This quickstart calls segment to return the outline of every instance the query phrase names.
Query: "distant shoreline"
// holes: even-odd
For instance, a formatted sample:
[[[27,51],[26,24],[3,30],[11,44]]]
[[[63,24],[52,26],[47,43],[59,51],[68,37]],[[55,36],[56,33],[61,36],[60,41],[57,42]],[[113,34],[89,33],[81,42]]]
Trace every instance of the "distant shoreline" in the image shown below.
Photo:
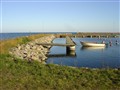
[[[90,36],[95,37],[100,37],[98,36],[103,37],[104,37],[108,35],[108,37],[118,37],[116,36],[120,35],[120,33],[118,32],[3,32],[5,33],[0,33],[0,40],[10,39],[19,37],[24,36],[28,36],[36,34],[55,34],[59,37],[66,37],[64,36],[68,35],[72,37],[92,37]]]

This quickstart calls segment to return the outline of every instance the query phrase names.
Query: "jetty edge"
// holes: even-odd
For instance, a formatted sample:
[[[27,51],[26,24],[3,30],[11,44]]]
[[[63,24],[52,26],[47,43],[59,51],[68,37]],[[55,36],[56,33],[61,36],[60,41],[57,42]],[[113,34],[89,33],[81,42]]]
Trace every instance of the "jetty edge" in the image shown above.
[[[11,48],[9,52],[10,54],[17,58],[26,60],[31,61],[36,60],[40,62],[45,61],[47,59],[47,55],[49,51],[49,49],[52,47],[50,45],[46,45],[46,46],[35,44],[38,43],[53,43],[51,42],[55,39],[55,35],[51,34],[52,35],[42,37],[34,40],[35,41],[31,41],[25,44],[20,44],[22,45],[19,44],[15,47]]]

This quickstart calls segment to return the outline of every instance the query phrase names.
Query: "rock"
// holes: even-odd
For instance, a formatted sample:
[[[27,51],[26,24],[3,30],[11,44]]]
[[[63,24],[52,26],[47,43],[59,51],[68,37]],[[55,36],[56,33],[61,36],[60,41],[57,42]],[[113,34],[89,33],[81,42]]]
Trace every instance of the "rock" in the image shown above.
[[[18,58],[23,59],[25,59],[29,61],[36,60],[40,62],[46,60],[47,58],[47,53],[49,52],[49,48],[52,46],[45,46],[35,44],[37,43],[48,43],[52,42],[55,37],[56,36],[52,35],[50,36],[44,37],[37,39],[34,41],[32,41],[26,44],[20,45],[19,45],[16,47],[13,48],[8,52]]]

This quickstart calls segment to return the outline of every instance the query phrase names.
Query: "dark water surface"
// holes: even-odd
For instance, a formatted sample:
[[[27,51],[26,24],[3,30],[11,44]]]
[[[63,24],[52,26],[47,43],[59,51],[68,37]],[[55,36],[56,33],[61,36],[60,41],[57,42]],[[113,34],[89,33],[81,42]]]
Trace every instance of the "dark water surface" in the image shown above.
[[[96,38],[73,38],[74,42],[78,45],[76,45],[76,50],[72,52],[67,53],[66,51],[66,47],[54,46],[50,49],[49,57],[47,61],[47,63],[52,63],[62,65],[78,67],[82,67],[97,68],[108,68],[106,67],[115,68],[120,68],[120,39],[118,38],[104,38],[100,39]],[[111,46],[109,45],[106,47],[82,47],[82,44],[81,46],[80,41],[87,41],[102,42],[103,40],[108,43],[110,42],[108,41],[112,41],[112,45]],[[65,38],[58,38],[54,40],[54,43],[64,43],[66,42]],[[116,40],[118,40],[119,44],[116,44]]]

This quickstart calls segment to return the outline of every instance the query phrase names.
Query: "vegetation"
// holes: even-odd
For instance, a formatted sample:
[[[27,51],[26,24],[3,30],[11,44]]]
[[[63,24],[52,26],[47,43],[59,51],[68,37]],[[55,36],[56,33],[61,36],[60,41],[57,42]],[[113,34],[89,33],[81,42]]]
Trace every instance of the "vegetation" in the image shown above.
[[[48,64],[45,65],[35,61],[31,62],[24,61],[19,59],[17,59],[9,55],[1,54],[0,59],[1,63],[0,64],[0,84],[1,90],[15,90],[13,89],[21,90],[25,90],[23,89],[30,90],[70,90],[114,90],[119,90],[120,88],[120,70],[110,69],[98,69],[92,70],[94,69],[77,68],[73,68],[65,66],[60,66],[56,65]]]
[[[55,65],[51,64],[42,64],[36,61],[30,62],[23,60],[18,59],[8,54],[8,50],[12,47],[17,45],[18,44],[23,44],[40,37],[45,35],[37,35],[33,36],[25,37],[13,39],[10,40],[0,41],[0,46],[1,50],[0,51],[1,52],[0,57],[0,90],[23,90],[120,90],[120,70],[114,69],[92,69],[80,68],[76,68],[64,66]]]
[[[19,44],[24,44],[28,42],[36,39],[44,36],[48,35],[50,34],[35,34],[37,35],[33,35],[25,37],[16,38],[12,39],[2,40],[0,42],[0,52],[1,54],[6,53],[8,53],[10,48],[17,46]]]

